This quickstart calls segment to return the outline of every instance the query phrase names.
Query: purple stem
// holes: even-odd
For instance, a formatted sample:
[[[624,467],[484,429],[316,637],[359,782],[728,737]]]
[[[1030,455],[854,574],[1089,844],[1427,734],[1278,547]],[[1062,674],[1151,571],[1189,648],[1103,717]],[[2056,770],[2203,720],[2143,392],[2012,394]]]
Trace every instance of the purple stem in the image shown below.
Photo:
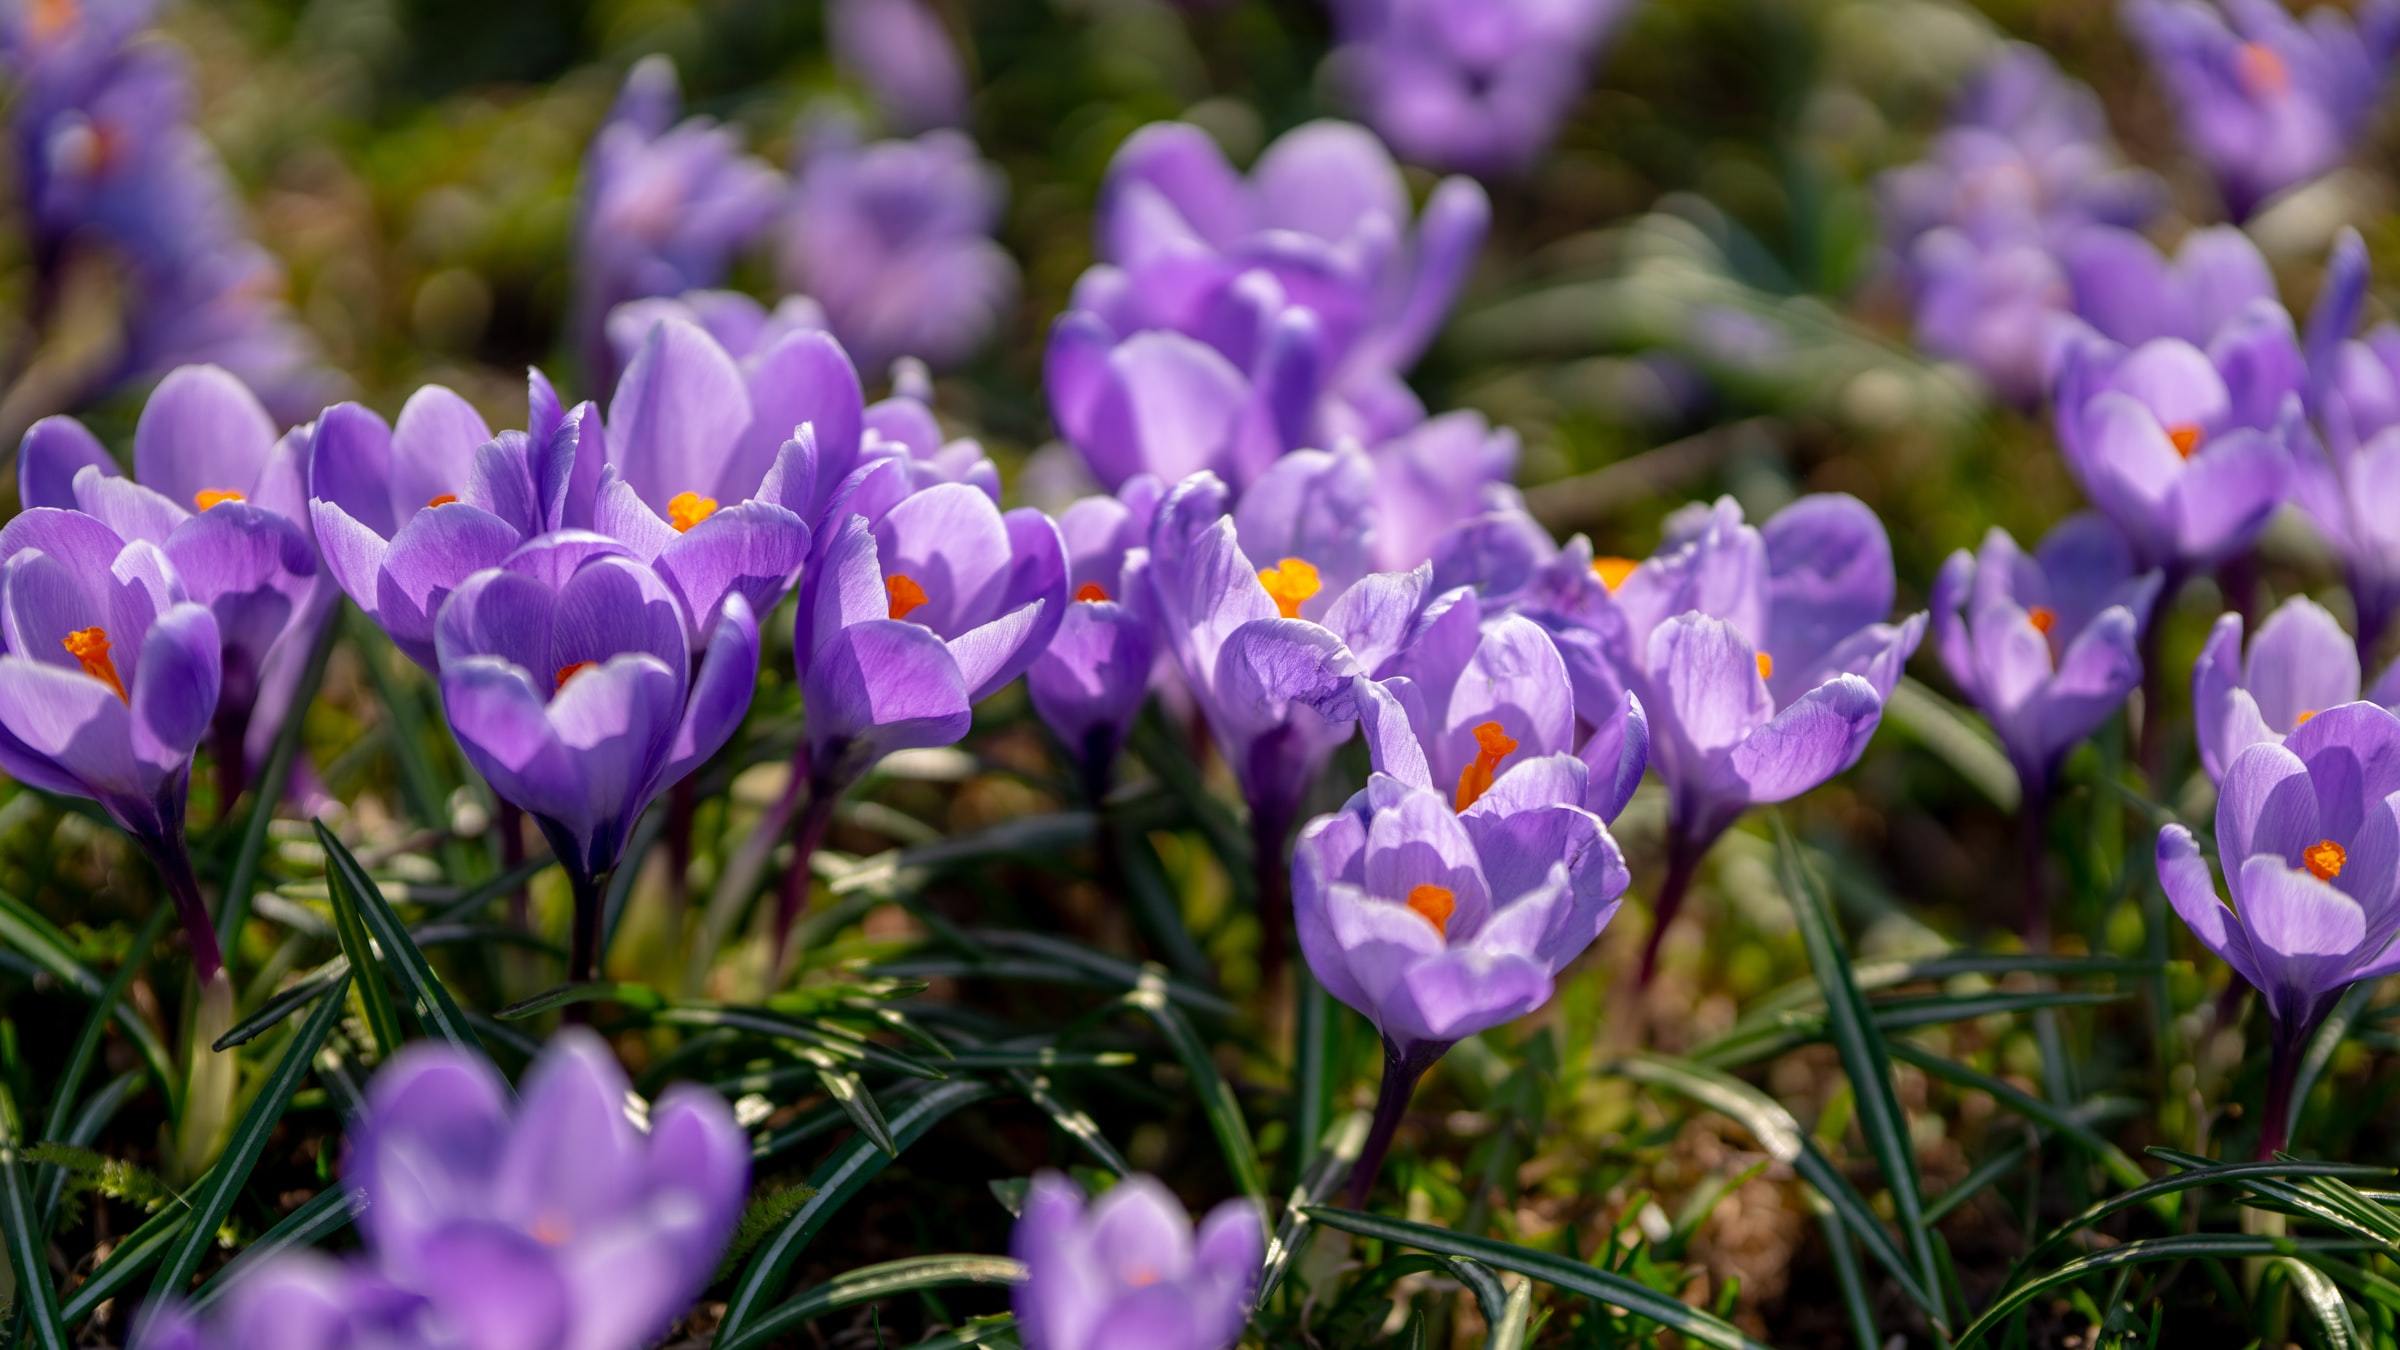
[[[1290,944],[1293,919],[1290,862],[1286,849],[1289,813],[1267,809],[1252,814],[1253,877],[1261,928],[1259,955],[1261,989],[1270,995],[1282,985],[1290,960]]]
[[[842,794],[826,783],[812,780],[794,830],[794,856],[779,896],[773,935],[773,982],[781,985],[793,955],[790,945],[791,931],[803,909],[811,887],[813,856],[820,846]]]
[[[499,799],[495,817],[495,827],[499,838],[502,869],[504,873],[513,871],[524,862],[526,854],[523,837],[525,814],[522,808],[504,799]],[[508,899],[511,924],[520,932],[530,932],[533,926],[528,890],[520,885],[510,893]]]
[[[1667,849],[1667,869],[1656,898],[1653,925],[1646,941],[1637,973],[1637,988],[1646,989],[1655,973],[1665,936],[1678,914],[1699,866],[1707,851],[1706,845],[1692,845],[1670,826]]]
[[[2256,1160],[2267,1161],[2286,1149],[2293,1110],[2292,1098],[2296,1077],[2312,1027],[2288,1033],[2279,1020],[2275,1026],[2260,1139],[2255,1156]]]
[[[611,873],[588,874],[579,866],[569,865],[567,869],[572,892],[573,906],[568,977],[571,984],[595,983],[600,977],[601,946],[605,899]],[[564,1015],[568,1023],[581,1024],[587,1020],[590,1006],[586,1001],[567,1004]]]
[[[247,731],[247,717],[222,713],[212,721],[211,734],[214,777],[218,799],[217,813],[219,822],[231,821],[238,798],[246,787],[247,766],[244,747]]]
[[[1346,1203],[1352,1210],[1363,1210],[1415,1090],[1425,1073],[1449,1049],[1450,1042],[1419,1042],[1404,1050],[1385,1040],[1385,1060],[1370,1130],[1348,1178]]]
[[[2050,805],[2046,789],[2027,780],[2019,814],[2024,886],[2022,921],[2022,933],[2029,952],[2046,955],[2052,947],[2051,920],[2047,891],[2046,847]]]
[[[192,865],[182,830],[178,824],[160,837],[148,841],[151,858],[166,885],[191,948],[196,977],[203,986],[214,980],[223,967],[222,952]]]

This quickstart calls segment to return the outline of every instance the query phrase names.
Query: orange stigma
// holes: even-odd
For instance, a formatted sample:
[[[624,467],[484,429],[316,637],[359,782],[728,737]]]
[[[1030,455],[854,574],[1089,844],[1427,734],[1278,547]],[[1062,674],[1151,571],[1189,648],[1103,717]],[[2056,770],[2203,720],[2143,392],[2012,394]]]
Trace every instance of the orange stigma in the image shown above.
[[[1260,582],[1285,618],[1299,618],[1302,605],[1321,591],[1322,584],[1318,571],[1303,559],[1289,557],[1282,559],[1275,567],[1259,570]]]
[[[1112,598],[1103,586],[1096,582],[1084,582],[1075,592],[1074,599],[1079,602],[1106,602]]]
[[[246,500],[246,495],[241,491],[230,489],[204,489],[195,494],[196,509],[204,512],[223,502],[241,502]]]
[[[2303,709],[2297,715],[2294,724],[2295,728],[2305,724],[2318,714],[2316,709]]]
[[[689,491],[685,491],[675,495],[668,503],[669,519],[674,529],[680,533],[688,531],[712,516],[719,508],[718,500]]]
[[[1154,1268],[1147,1266],[1137,1266],[1127,1272],[1125,1279],[1127,1285],[1134,1288],[1144,1288],[1157,1283],[1160,1278],[1159,1272]]]
[[[2291,87],[2291,74],[2288,66],[2278,53],[2260,42],[2244,43],[2236,52],[2235,65],[2240,82],[2253,94],[2282,94]]]
[[[1772,679],[1774,666],[1773,657],[1768,653],[1762,651],[1755,654],[1755,661],[1759,677],[1763,680]]]
[[[1479,748],[1476,759],[1461,770],[1455,793],[1454,811],[1464,812],[1493,785],[1501,760],[1518,748],[1519,742],[1508,736],[1499,721],[1486,721],[1476,726],[1473,732]]]
[[[2167,435],[2179,455],[2188,460],[2196,451],[2203,441],[2203,430],[2198,424],[2182,423],[2167,427]]]
[[[45,42],[52,40],[78,25],[80,18],[80,5],[74,0],[35,0],[31,7],[30,26],[36,39]]]
[[[2346,863],[2346,849],[2329,839],[2323,839],[2303,850],[2303,861],[2307,871],[2321,881],[2331,882],[2339,876]]]
[[[554,692],[561,690],[575,677],[596,664],[590,661],[579,661],[559,668],[555,676]]]
[[[1447,938],[1447,925],[1455,910],[1455,893],[1449,888],[1430,883],[1424,883],[1414,886],[1405,900],[1406,906],[1430,923],[1438,935]]]
[[[428,509],[436,508],[458,502],[460,499],[457,494],[445,493],[430,498],[426,504]]]
[[[85,673],[105,684],[120,700],[129,703],[129,696],[110,655],[111,644],[105,629],[97,626],[72,631],[61,642],[69,654],[77,659]]]
[[[888,599],[888,617],[895,620],[905,619],[912,612],[928,603],[929,597],[922,587],[912,578],[904,574],[892,574],[885,581]]]
[[[2049,606],[2035,605],[2028,610],[2027,615],[2028,623],[2038,632],[2046,636],[2052,633],[2057,623],[2058,617],[2057,612]]]
[[[572,1235],[571,1225],[558,1215],[546,1213],[537,1219],[530,1229],[530,1235],[543,1245],[555,1247],[564,1245]]]
[[[1616,592],[1639,565],[1637,561],[1629,558],[1611,556],[1595,558],[1591,565],[1592,571],[1610,593]]]

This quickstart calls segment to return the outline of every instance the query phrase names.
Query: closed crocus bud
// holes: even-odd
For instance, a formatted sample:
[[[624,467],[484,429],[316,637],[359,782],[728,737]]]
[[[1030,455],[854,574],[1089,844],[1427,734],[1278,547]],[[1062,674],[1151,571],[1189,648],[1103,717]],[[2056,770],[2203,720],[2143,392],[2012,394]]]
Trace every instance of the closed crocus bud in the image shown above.
[[[2244,651],[2244,620],[2239,613],[2225,613],[2215,623],[2193,671],[2194,718],[2203,766],[2213,781],[2222,782],[2231,765],[2253,744],[2280,744],[2326,709],[2360,700],[2362,677],[2354,643],[2333,615],[2306,597],[2294,597],[2275,609]],[[2400,702],[2400,665],[2393,666],[2365,696],[2367,702],[2387,706]]]
[[[2354,336],[2368,287],[2368,259],[2363,241],[2355,230],[2344,230],[2328,261],[2326,277],[2306,329],[2308,425],[2296,448],[2293,497],[2339,559],[2358,618],[2357,646],[2363,662],[2379,651],[2394,616],[2400,614],[2400,514],[2386,508],[2400,490],[2400,327],[2386,323]]]
[[[2155,571],[2135,573],[2130,550],[2110,524],[2087,513],[2061,524],[2029,555],[2004,531],[1993,529],[1975,554],[1960,549],[1945,563],[1934,584],[1931,612],[1935,646],[1948,675],[1990,721],[2018,774],[2028,810],[2038,815],[2046,802],[2060,761],[2120,708],[2142,677],[2140,645],[2161,580]]]
[[[1146,554],[1141,553],[1163,489],[1156,479],[1144,476],[1128,482],[1116,495],[1084,497],[1059,514],[1057,522],[1066,550],[1070,602],[1048,646],[1027,670],[1028,688],[1036,712],[1066,749],[1088,794],[1095,802],[1105,795],[1114,760],[1153,683],[1160,647],[1147,607]]]
[[[1010,1247],[1027,1272],[1013,1297],[1016,1323],[1027,1350],[1229,1350],[1241,1337],[1264,1259],[1264,1231],[1256,1209],[1243,1200],[1225,1201],[1208,1214],[1196,1231],[1180,1203],[1156,1179],[1128,1176],[1092,1203],[1067,1177],[1047,1172],[1032,1179]]]
[[[2198,840],[2180,823],[2161,828],[2155,853],[2159,877],[2170,900],[2197,937],[2262,994],[2274,1025],[2275,1042],[2259,1157],[2282,1149],[2290,1113],[2292,1080],[2304,1047],[2341,993],[2354,982],[2382,978],[2400,967],[2392,942],[2400,927],[2400,717],[2370,703],[2350,703],[2318,713],[2280,743],[2259,743],[2240,752],[2226,769],[2216,809],[2215,849],[2232,906],[2222,899]]]

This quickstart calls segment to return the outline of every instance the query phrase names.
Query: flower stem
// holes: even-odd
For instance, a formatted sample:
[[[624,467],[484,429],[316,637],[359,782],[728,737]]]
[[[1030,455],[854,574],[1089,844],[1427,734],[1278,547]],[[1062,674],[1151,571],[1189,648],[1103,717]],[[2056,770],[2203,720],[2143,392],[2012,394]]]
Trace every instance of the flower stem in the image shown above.
[[[1261,928],[1259,960],[1261,990],[1271,999],[1284,982],[1290,959],[1291,930],[1293,921],[1290,861],[1286,846],[1289,831],[1288,812],[1254,811],[1251,818],[1253,882]]]
[[[499,840],[501,866],[504,873],[512,872],[524,862],[526,854],[523,837],[525,814],[522,808],[504,799],[498,799],[493,825]],[[507,896],[511,923],[520,932],[530,932],[533,927],[528,889],[520,885]]]
[[[581,867],[568,866],[573,903],[568,979],[574,984],[598,981],[600,974],[603,910],[611,872],[586,873]]]
[[[2288,1032],[2280,1021],[2275,1026],[2270,1060],[2268,1086],[2261,1122],[2261,1133],[2255,1156],[2256,1160],[2267,1161],[2286,1149],[2293,1110],[2292,1097],[2296,1078],[2312,1028]]]
[[[795,953],[790,944],[792,930],[803,910],[811,888],[813,856],[821,844],[842,794],[822,780],[812,780],[793,832],[794,855],[779,896],[773,932],[770,988],[779,987],[788,976]]]
[[[2052,945],[2046,858],[2047,833],[2050,809],[2047,792],[2030,782],[2025,784],[2019,815],[2023,888],[2021,923],[2023,937],[2028,951],[2038,955],[2048,953]]]
[[[233,820],[235,807],[247,783],[247,766],[244,746],[248,727],[247,715],[232,715],[221,710],[210,726],[219,822]]]
[[[1705,845],[1696,846],[1686,841],[1670,827],[1667,851],[1667,869],[1654,903],[1653,924],[1646,941],[1637,973],[1637,988],[1646,989],[1655,973],[1665,936],[1678,914],[1706,851]]]
[[[1385,1060],[1370,1130],[1348,1178],[1346,1203],[1352,1210],[1363,1210],[1413,1094],[1422,1077],[1449,1047],[1449,1042],[1420,1042],[1403,1049],[1385,1039]]]
[[[680,916],[689,901],[688,875],[694,858],[693,838],[698,800],[697,785],[688,775],[670,788],[664,830],[668,854],[668,897],[674,912]]]
[[[224,964],[216,933],[198,884],[182,829],[178,823],[172,825],[160,836],[148,841],[151,858],[166,886],[190,945],[197,980],[205,986],[217,977]]]

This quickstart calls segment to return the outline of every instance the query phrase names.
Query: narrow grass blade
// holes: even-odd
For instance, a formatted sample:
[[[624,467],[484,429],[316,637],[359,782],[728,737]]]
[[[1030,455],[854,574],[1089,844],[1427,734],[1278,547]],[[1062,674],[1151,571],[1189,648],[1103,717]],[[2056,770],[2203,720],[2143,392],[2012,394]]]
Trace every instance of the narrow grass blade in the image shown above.
[[[1697,1343],[1732,1350],[1766,1350],[1729,1323],[1681,1303],[1627,1277],[1561,1256],[1437,1227],[1336,1208],[1311,1207],[1308,1215],[1326,1226],[1402,1246],[1473,1259],[1491,1267],[1508,1270],[1647,1318]]]
[[[2356,1250],[2358,1243],[2346,1241],[2329,1242],[2242,1234],[2206,1233],[2137,1240],[2066,1262],[2029,1280],[2006,1287],[1955,1339],[1954,1350],[1963,1350],[1983,1339],[2014,1311],[2049,1290],[2074,1283],[2093,1274],[2136,1264],[2196,1259],[2220,1260]]]
[[[1008,1313],[974,1319],[965,1325],[936,1334],[915,1344],[910,1350],[966,1350],[970,1347],[994,1347],[1000,1350],[1018,1350],[1020,1344],[1013,1316]]]
[[[994,1094],[987,1083],[961,1079],[937,1084],[910,1100],[891,1117],[891,1134],[897,1149],[889,1153],[868,1138],[853,1139],[831,1154],[807,1180],[815,1194],[750,1258],[731,1296],[715,1344],[720,1347],[738,1344],[750,1321],[766,1314],[765,1300],[781,1287],[801,1253],[829,1221],[897,1155],[951,1113]]]
[[[311,822],[328,861],[328,877],[338,889],[347,888],[369,935],[381,951],[384,966],[396,973],[411,1000],[411,1012],[421,1031],[479,1053],[483,1050],[478,1037],[370,876],[343,843],[321,820]]]
[[[95,1004],[66,1060],[53,1093],[40,1138],[47,1140],[60,1139],[73,1113],[84,1081],[103,1040],[106,1029],[133,980],[143,968],[174,911],[160,905],[138,931],[127,954],[95,1000]]]
[[[716,1344],[722,1350],[750,1350],[778,1343],[808,1321],[834,1311],[925,1289],[964,1286],[1010,1286],[1025,1279],[1024,1266],[1011,1258],[991,1256],[951,1255],[907,1258],[853,1270],[777,1306],[736,1337],[720,1334]]]
[[[1264,1208],[1269,1204],[1264,1176],[1252,1135],[1233,1090],[1216,1067],[1207,1044],[1178,1009],[1167,1000],[1164,971],[1154,967],[1145,972],[1140,983],[1124,1001],[1149,1017],[1165,1036],[1184,1067],[1239,1189]]]
[[[2359,1337],[2340,1292],[2331,1279],[2310,1264],[2297,1258],[2283,1258],[2276,1264],[2290,1279],[2302,1305],[2316,1321],[2324,1343],[2331,1350],[2352,1350],[2359,1345]]]
[[[347,956],[334,958],[278,992],[213,1043],[212,1049],[224,1052],[254,1040],[298,1013],[330,989],[350,971]]]
[[[2186,1190],[2224,1185],[2242,1185],[2255,1180],[2315,1176],[2390,1177],[2394,1169],[2366,1165],[2272,1160],[2209,1166],[2180,1171],[2098,1201],[2074,1217],[2048,1231],[2016,1262],[2004,1284],[2013,1282],[2074,1235],[2118,1213]]]
[[[153,1215],[120,1242],[83,1283],[76,1288],[63,1305],[62,1316],[70,1327],[79,1323],[103,1303],[129,1289],[135,1279],[159,1261],[178,1239],[190,1212],[184,1207],[171,1207]]]
[[[359,993],[377,1059],[387,1059],[396,1052],[405,1039],[398,1016],[360,912],[360,906],[351,887],[337,880],[331,887],[331,901],[339,944],[355,977],[351,986]]]
[[[1509,1292],[1500,1317],[1486,1340],[1485,1350],[1523,1350],[1529,1343],[1531,1317],[1533,1309],[1531,1280],[1521,1280]]]
[[[237,1198],[316,1054],[337,1021],[346,999],[348,976],[321,1002],[297,1033],[243,1115],[223,1151],[191,1196],[191,1214],[152,1285],[154,1297],[180,1294],[216,1238],[217,1229]]]
[[[1956,1086],[1986,1093],[2012,1112],[2040,1123],[2090,1155],[2119,1185],[2138,1189],[2151,1180],[2133,1159],[2071,1114],[1996,1077],[1954,1062],[1907,1042],[1897,1042],[1891,1049],[1892,1056]],[[2158,1211],[2163,1218],[2172,1215],[2172,1206],[2160,1197]]]
[[[19,951],[45,971],[87,997],[98,999],[108,986],[74,956],[71,942],[49,921],[13,897],[0,892],[0,941]],[[171,1116],[179,1109],[181,1080],[155,1028],[123,999],[115,1001],[110,1015],[131,1040],[168,1099]]]
[[[1370,1124],[1369,1114],[1359,1110],[1346,1116],[1332,1128],[1319,1152],[1288,1194],[1282,1217],[1268,1245],[1257,1300],[1262,1307],[1279,1284],[1292,1261],[1313,1235],[1316,1224],[1309,1216],[1310,1207],[1324,1203],[1345,1180],[1363,1148]]]
[[[309,1248],[352,1223],[351,1195],[338,1184],[312,1197],[246,1246],[238,1258],[203,1282],[192,1298],[194,1308],[204,1308],[221,1296],[242,1273],[284,1252]]]
[[[48,1239],[37,1222],[31,1181],[17,1161],[19,1143],[13,1109],[0,1108],[0,1230],[4,1230],[9,1266],[14,1274],[15,1300],[25,1320],[27,1343],[45,1350],[68,1350],[71,1342],[44,1259]]]
[[[128,1070],[98,1089],[62,1129],[48,1131],[43,1142],[59,1142],[78,1148],[89,1147],[146,1080],[139,1070]],[[57,1213],[67,1178],[66,1170],[56,1167],[43,1168],[38,1205],[41,1231],[47,1233]]]
[[[1020,1093],[1051,1118],[1053,1123],[1104,1168],[1119,1177],[1130,1175],[1134,1168],[1103,1135],[1096,1121],[1087,1112],[1059,1097],[1047,1075],[1022,1069],[1008,1069],[1008,1076]]]

